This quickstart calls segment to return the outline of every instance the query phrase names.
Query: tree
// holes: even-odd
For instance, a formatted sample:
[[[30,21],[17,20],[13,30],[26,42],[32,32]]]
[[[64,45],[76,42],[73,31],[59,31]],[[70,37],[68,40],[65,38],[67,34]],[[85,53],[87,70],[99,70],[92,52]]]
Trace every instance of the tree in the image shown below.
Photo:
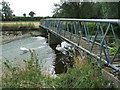
[[[66,3],[59,4],[55,4],[56,9],[55,7],[53,14],[54,13],[53,17],[63,17],[68,18],[66,17],[73,18],[112,18],[116,19],[114,18],[118,19],[119,17],[119,10],[118,12],[120,5],[118,2],[64,2]],[[88,0],[82,0],[85,1],[90,1]]]
[[[12,17],[13,15],[12,16],[13,11],[11,10],[9,2],[6,2],[3,0],[2,3],[0,3],[2,6],[2,16],[4,19],[8,19]]]
[[[14,17],[17,15],[13,14]]]
[[[119,10],[118,12],[119,8],[119,3],[117,2],[104,2],[106,3],[101,3],[102,5],[102,11],[104,15],[102,16],[105,18],[114,18],[118,19],[119,17]]]
[[[80,8],[79,10],[80,6],[79,4],[81,3],[73,2],[68,2],[66,3],[61,4],[63,5],[58,4],[54,4],[56,5],[54,6],[58,8],[55,8],[53,13],[56,13],[52,16],[55,17],[60,17],[73,18],[78,18],[80,15]]]
[[[24,13],[23,16],[26,17],[26,13]]]
[[[32,17],[34,17],[35,13],[32,11],[30,11],[29,15]]]

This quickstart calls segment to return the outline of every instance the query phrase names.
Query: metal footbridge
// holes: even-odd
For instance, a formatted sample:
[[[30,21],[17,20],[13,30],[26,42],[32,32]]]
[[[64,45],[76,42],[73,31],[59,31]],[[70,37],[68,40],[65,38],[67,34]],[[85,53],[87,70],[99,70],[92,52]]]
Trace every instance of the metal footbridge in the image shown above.
[[[40,22],[40,26],[49,32],[50,32],[62,39],[74,45],[83,51],[87,53],[97,59],[98,64],[102,62],[103,64],[108,66],[112,68],[114,72],[118,72],[120,75],[120,24],[119,20],[115,19],[76,19],[58,18],[50,18],[46,19],[42,19]]]

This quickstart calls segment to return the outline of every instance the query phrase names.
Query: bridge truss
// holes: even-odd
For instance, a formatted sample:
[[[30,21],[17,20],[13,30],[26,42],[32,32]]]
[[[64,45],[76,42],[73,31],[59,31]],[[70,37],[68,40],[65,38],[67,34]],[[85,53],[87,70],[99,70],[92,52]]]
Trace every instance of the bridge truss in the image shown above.
[[[79,48],[84,51],[88,53],[90,55],[94,57],[98,60],[98,63],[104,62],[104,64],[114,69],[114,70],[112,71],[117,72],[120,74],[120,24],[119,20],[115,19],[75,19],[57,18],[49,18],[47,19],[42,19],[40,22],[40,26],[44,28],[50,32],[51,32],[57,36],[58,36],[63,39]]]

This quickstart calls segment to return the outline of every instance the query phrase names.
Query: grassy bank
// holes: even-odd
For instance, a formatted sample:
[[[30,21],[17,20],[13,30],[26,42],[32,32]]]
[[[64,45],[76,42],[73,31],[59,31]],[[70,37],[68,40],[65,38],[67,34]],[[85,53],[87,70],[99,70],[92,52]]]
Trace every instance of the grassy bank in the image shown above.
[[[26,28],[33,29],[34,28],[38,28],[39,26],[39,22],[37,21],[30,21],[32,22],[28,21],[23,21],[25,22],[21,21],[20,22],[18,21],[14,22],[2,22],[2,28],[5,29],[13,29]]]
[[[33,52],[31,52],[31,60],[27,61],[23,61],[25,62],[25,67],[24,69],[20,69],[16,67],[12,67],[9,62],[4,62],[4,65],[8,71],[6,74],[4,71],[2,78],[2,84],[3,88],[99,88],[104,87],[106,86],[106,82],[103,79],[102,75],[100,71],[100,69],[95,66],[93,66],[93,62],[87,61],[79,66],[77,65],[73,68],[68,68],[68,69],[67,73],[64,73],[59,75],[55,78],[51,77],[47,75],[42,75],[41,71],[41,67],[38,63],[38,60],[36,54]]]

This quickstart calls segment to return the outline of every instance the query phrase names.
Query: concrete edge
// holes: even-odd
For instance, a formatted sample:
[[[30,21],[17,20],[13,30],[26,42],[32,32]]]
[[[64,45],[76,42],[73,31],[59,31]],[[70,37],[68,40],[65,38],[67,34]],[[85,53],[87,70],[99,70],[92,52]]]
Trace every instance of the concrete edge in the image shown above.
[[[116,88],[120,88],[120,80],[118,80],[118,78],[113,75],[105,70],[103,68],[101,71],[103,76],[106,81],[112,81],[113,82],[112,85]]]

